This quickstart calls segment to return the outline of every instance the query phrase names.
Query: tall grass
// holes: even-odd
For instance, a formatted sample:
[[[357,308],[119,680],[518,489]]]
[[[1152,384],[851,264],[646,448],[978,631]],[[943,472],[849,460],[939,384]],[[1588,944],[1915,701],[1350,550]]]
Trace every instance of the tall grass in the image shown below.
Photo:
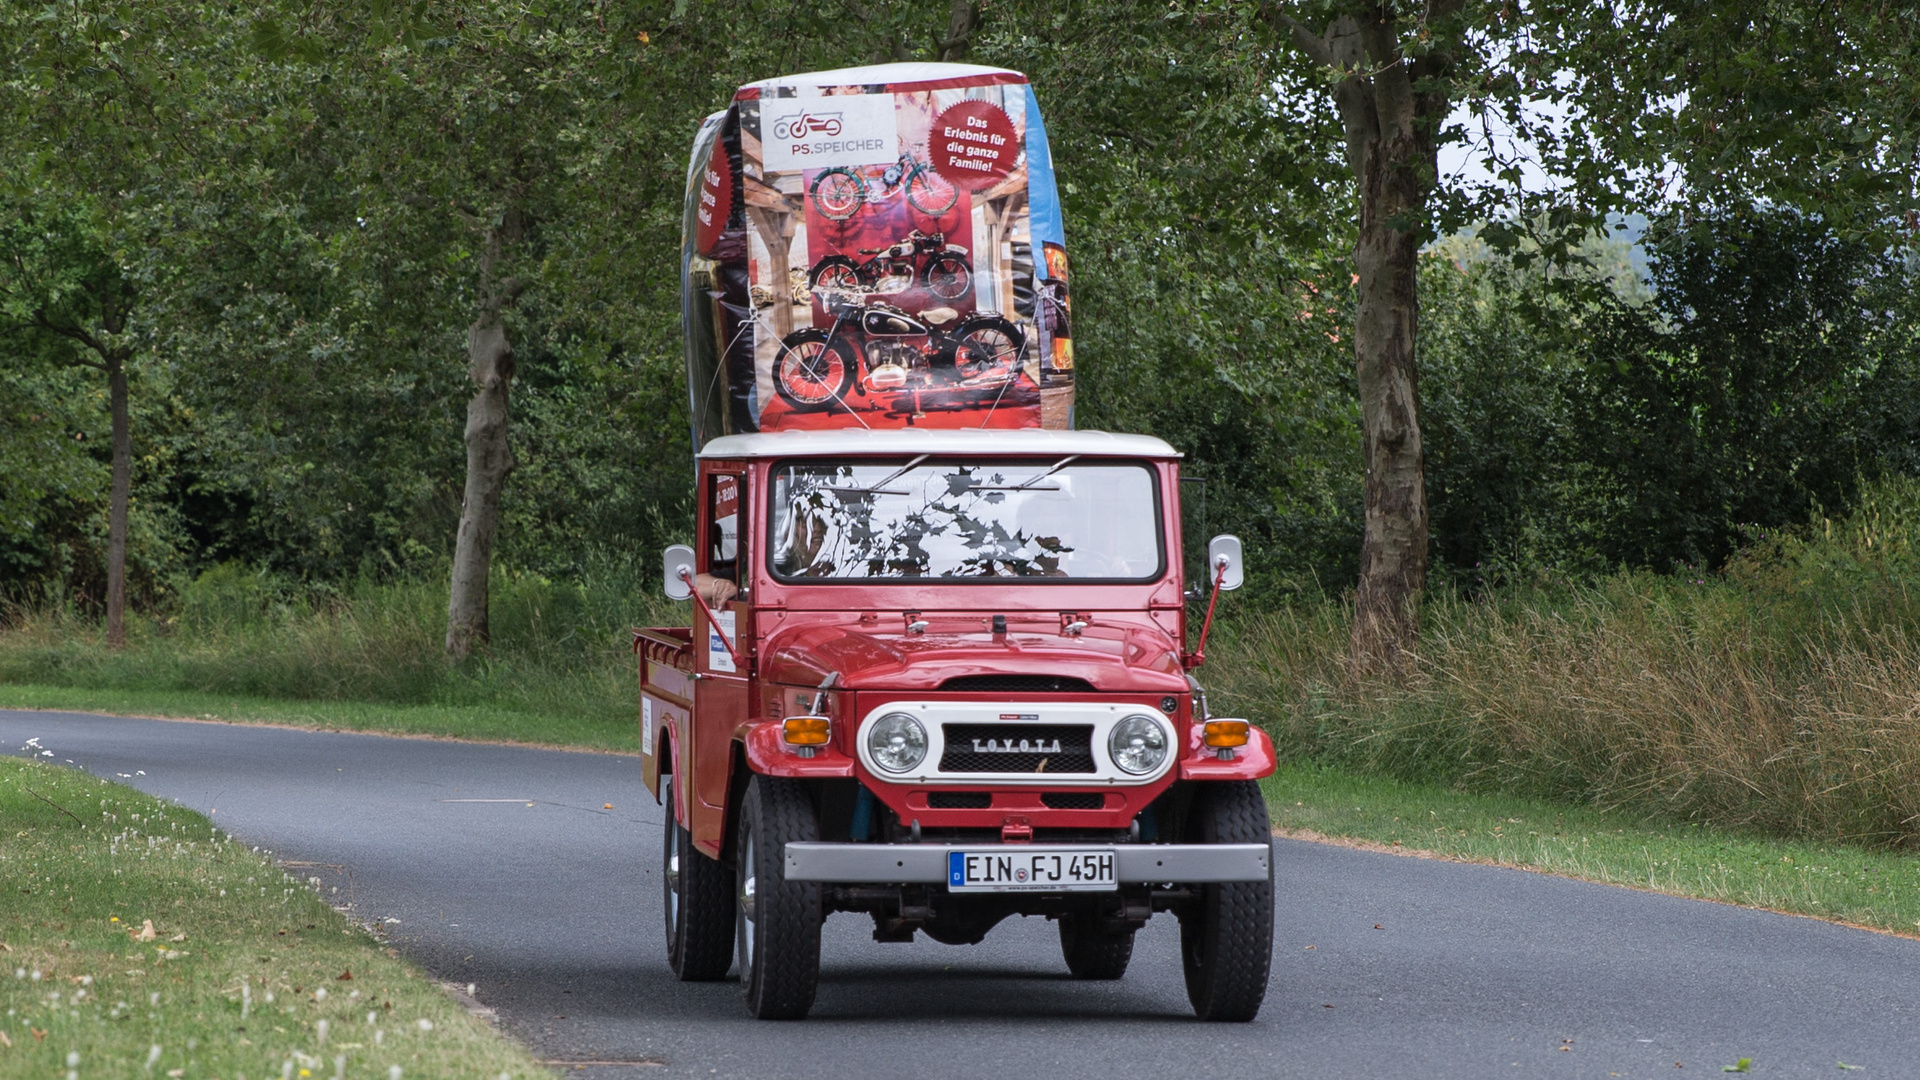
[[[63,607],[15,608],[0,623],[0,682],[105,690],[194,691],[276,699],[454,706],[483,705],[541,716],[561,715],[630,727],[638,705],[628,627],[648,624],[665,604],[652,573],[612,557],[592,561],[578,582],[563,583],[505,569],[496,570],[491,585],[492,646],[464,665],[449,666],[443,652],[447,599],[445,580],[360,581],[335,589],[306,587],[261,571],[226,565],[207,572],[182,591],[170,611],[130,619],[129,646],[120,652],[106,650],[97,622]]]
[[[1395,683],[1356,683],[1345,673],[1346,611],[1332,602],[1248,615],[1232,626],[1208,665],[1216,705],[1243,709],[1269,726],[1287,753],[1371,772],[1633,811],[1788,836],[1920,848],[1920,484],[1902,480],[1874,486],[1856,514],[1756,542],[1722,574],[1667,576],[1625,571],[1593,582],[1512,587],[1477,597],[1435,595],[1422,612],[1423,632],[1410,674]]]

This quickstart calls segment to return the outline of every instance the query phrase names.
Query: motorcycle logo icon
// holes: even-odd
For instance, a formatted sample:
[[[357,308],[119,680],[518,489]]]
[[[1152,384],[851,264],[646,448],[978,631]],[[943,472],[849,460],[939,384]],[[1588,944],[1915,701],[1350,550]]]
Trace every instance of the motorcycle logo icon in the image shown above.
[[[803,112],[792,117],[781,119],[774,124],[773,134],[778,139],[802,139],[814,134],[819,134],[830,138],[838,136],[842,130],[841,113],[812,114]]]

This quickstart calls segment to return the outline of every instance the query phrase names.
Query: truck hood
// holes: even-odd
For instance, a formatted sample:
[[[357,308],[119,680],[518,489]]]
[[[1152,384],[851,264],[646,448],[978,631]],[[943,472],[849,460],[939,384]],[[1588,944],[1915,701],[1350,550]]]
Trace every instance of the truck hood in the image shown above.
[[[829,674],[837,676],[837,685],[851,689],[933,691],[948,679],[967,675],[1028,674],[1081,678],[1102,692],[1175,693],[1188,689],[1174,640],[1156,626],[1094,624],[1077,637],[1016,627],[1002,636],[984,632],[942,632],[938,618],[925,634],[908,634],[900,630],[839,623],[821,623],[780,627],[765,640],[766,678],[785,685],[818,686]]]

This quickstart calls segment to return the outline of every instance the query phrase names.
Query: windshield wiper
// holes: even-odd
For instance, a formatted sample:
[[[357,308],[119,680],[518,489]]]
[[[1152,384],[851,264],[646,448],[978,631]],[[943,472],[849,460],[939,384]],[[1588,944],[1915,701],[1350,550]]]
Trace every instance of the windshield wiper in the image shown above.
[[[1036,484],[1059,471],[1078,459],[1081,455],[1066,456],[1044,472],[1034,476],[1017,485],[1002,485],[980,484],[970,485],[969,490],[992,490],[1023,491],[1033,489]],[[1037,490],[1059,490],[1056,486]]]
[[[885,484],[903,475],[926,460],[931,455],[923,454],[914,458],[897,470],[871,485],[866,487],[823,487],[821,490],[853,494],[883,494],[905,496],[909,492],[883,489]]]

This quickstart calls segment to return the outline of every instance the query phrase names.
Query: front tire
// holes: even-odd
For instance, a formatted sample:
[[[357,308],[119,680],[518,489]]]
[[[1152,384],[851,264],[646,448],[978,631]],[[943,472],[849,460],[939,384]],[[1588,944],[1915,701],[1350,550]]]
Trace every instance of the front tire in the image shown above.
[[[825,257],[812,268],[809,282],[810,288],[815,291],[858,292],[864,285],[857,263],[845,256],[835,255]]]
[[[941,255],[929,262],[923,274],[922,282],[929,292],[944,300],[957,300],[965,296],[971,287],[971,272],[965,260],[956,255],[950,253]]]
[[[736,866],[739,957],[742,983],[749,1012],[757,1019],[804,1019],[814,1001],[819,971],[821,926],[824,916],[820,886],[812,882],[787,882],[784,877],[785,844],[819,839],[816,811],[804,787],[797,781],[754,775],[745,794],[739,826]]]
[[[1198,1018],[1209,1021],[1244,1022],[1254,1019],[1261,1006],[1270,976],[1273,923],[1273,892],[1270,861],[1267,881],[1220,883],[1201,886],[1197,899],[1181,915],[1181,944],[1186,990]],[[1271,825],[1264,800],[1255,781],[1199,783],[1189,814],[1187,831],[1192,842],[1230,844],[1271,842]]]
[[[773,379],[777,393],[795,412],[815,412],[827,410],[836,404],[845,405],[845,396],[852,388],[855,378],[855,360],[842,341],[830,341],[826,332],[808,327],[784,338],[774,360]]]
[[[1058,921],[1062,952],[1070,972],[1075,978],[1091,980],[1115,980],[1124,976],[1132,954],[1135,934],[1131,929],[1112,934],[1099,928],[1097,916],[1090,912],[1062,915]]]
[[[835,167],[822,172],[811,186],[810,193],[816,207],[825,218],[834,221],[844,221],[852,218],[868,198],[865,182],[853,172],[843,167]]]
[[[663,897],[669,965],[681,981],[716,981],[725,977],[731,965],[734,946],[735,917],[731,876],[720,862],[706,856],[692,845],[690,833],[675,822],[673,776],[661,777],[666,829],[662,844]]]

